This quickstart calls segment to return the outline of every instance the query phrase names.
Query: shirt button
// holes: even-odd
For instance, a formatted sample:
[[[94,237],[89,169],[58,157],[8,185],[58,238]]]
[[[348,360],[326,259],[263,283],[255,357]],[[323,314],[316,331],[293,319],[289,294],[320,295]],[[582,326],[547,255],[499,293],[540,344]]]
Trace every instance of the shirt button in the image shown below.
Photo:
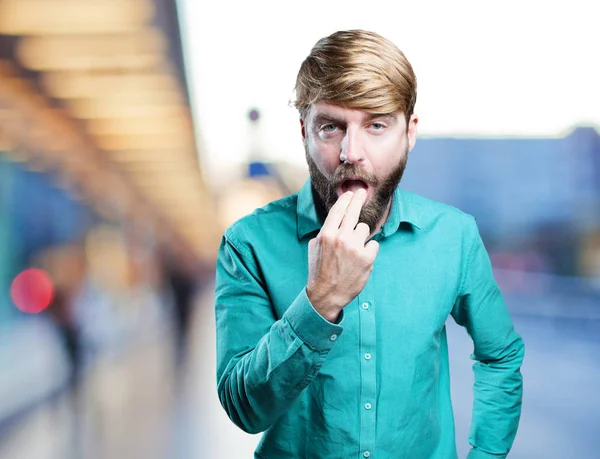
[[[365,302],[363,303],[362,304],[362,308],[366,310],[367,309],[369,308],[369,303]]]
[[[370,457],[371,453],[369,451],[365,451],[363,454],[364,457],[366,458]]]
[[[366,360],[370,360],[371,359],[371,355],[370,353],[366,353],[364,356],[364,357]]]
[[[337,338],[338,337],[337,334],[332,334],[330,337],[331,342],[332,341],[335,341]]]
[[[365,409],[370,410],[372,407],[373,406],[369,403],[367,403],[364,405]]]

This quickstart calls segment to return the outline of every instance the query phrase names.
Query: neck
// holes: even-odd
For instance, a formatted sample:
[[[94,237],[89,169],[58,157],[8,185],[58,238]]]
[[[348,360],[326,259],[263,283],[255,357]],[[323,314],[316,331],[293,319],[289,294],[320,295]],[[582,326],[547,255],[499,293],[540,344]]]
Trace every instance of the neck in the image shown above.
[[[393,197],[392,199],[391,197],[386,207],[382,217],[378,222],[376,226],[372,231],[370,237],[370,238],[377,234],[385,223],[386,222],[389,215],[392,201]]]

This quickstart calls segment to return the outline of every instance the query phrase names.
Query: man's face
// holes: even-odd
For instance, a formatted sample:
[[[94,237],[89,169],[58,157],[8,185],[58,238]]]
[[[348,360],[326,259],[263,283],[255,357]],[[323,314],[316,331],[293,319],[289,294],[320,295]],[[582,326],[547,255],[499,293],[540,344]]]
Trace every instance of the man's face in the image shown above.
[[[343,192],[363,188],[367,189],[367,197],[360,216],[360,221],[366,223],[373,231],[387,214],[391,198],[402,177],[406,165],[408,154],[415,144],[418,118],[413,114],[407,126],[404,114],[400,112],[387,115],[375,115],[359,110],[345,108],[322,101],[312,105],[305,119],[301,120],[302,132],[311,181],[327,212]],[[339,156],[345,156],[350,164],[343,164]]]

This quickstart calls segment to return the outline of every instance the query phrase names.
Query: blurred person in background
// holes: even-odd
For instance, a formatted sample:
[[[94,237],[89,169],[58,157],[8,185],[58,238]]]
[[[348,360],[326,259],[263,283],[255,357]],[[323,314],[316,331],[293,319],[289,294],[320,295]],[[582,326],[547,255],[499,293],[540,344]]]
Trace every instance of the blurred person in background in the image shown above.
[[[65,418],[61,417],[61,401],[65,401],[72,420],[72,429],[70,439],[70,457],[81,457],[83,445],[82,433],[84,414],[83,386],[82,387],[85,358],[84,332],[82,328],[77,305],[81,294],[84,289],[88,266],[84,245],[75,242],[48,247],[38,255],[36,264],[48,272],[54,282],[54,295],[46,313],[56,328],[64,349],[68,362],[67,389],[66,398],[57,398],[54,405],[57,425],[63,422]]]
[[[83,286],[87,270],[85,251],[82,245],[69,244],[60,246],[52,246],[40,254],[39,262],[44,269],[48,271],[53,280],[55,289],[53,299],[47,310],[48,315],[56,326],[60,336],[70,365],[69,386],[71,391],[77,390],[83,363],[83,354],[82,335],[78,321],[75,304],[76,300]]]
[[[164,275],[166,286],[170,293],[172,300],[172,309],[175,340],[175,362],[177,370],[182,370],[187,357],[189,334],[194,306],[194,301],[197,290],[197,285],[195,280],[189,272],[182,266],[178,266],[176,260],[169,258],[164,262]]]
[[[469,459],[506,457],[515,437],[521,413],[523,341],[517,334],[493,275],[489,259],[474,218],[452,207],[401,190],[399,184],[417,136],[416,77],[405,55],[390,41],[370,31],[340,31],[318,41],[300,67],[296,83],[296,101],[310,178],[299,192],[272,203],[233,224],[225,231],[217,261],[215,308],[217,332],[217,377],[219,399],[232,421],[247,433],[265,432],[255,454],[261,459],[366,457],[424,459],[457,457],[449,381],[449,366],[445,322],[450,315],[467,330],[474,343],[475,384]]]

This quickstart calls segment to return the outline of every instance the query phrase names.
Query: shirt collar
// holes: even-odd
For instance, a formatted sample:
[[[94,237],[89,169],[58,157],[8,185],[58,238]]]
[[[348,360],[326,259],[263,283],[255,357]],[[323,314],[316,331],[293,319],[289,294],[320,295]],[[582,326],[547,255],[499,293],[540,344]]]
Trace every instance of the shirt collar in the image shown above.
[[[411,202],[411,194],[404,191],[398,187],[395,191],[393,197],[390,212],[387,219],[382,228],[383,236],[388,237],[397,231],[403,222],[408,223],[420,229],[422,224],[418,207]],[[313,197],[311,182],[309,178],[298,193],[297,206],[297,231],[298,239],[300,240],[310,233],[320,230],[322,223],[318,216]]]

